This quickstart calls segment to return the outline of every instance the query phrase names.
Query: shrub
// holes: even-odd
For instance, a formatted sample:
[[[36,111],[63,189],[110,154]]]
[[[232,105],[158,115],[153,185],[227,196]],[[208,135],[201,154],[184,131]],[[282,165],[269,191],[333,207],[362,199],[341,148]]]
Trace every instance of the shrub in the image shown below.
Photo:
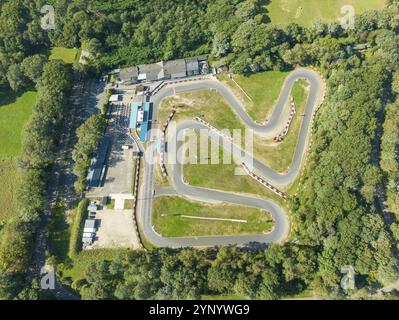
[[[75,213],[72,227],[70,240],[69,247],[69,252],[68,254],[70,258],[74,257],[78,254],[81,249],[81,237],[83,229],[84,224],[84,220],[89,202],[89,200],[88,199],[84,199],[80,201]]]

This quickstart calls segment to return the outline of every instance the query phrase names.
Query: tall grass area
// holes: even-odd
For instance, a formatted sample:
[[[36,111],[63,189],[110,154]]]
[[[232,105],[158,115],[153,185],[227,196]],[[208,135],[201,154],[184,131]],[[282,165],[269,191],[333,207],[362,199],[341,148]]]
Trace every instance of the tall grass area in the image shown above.
[[[32,110],[36,100],[36,92],[29,91],[14,97],[11,93],[0,93],[0,222],[9,219],[15,210],[15,194],[19,181],[17,166],[17,159],[21,153],[21,136],[23,127],[32,114]]]
[[[271,0],[267,6],[268,14],[273,24],[278,25],[285,25],[291,22],[294,22],[304,26],[311,26],[314,21],[319,20],[330,22],[338,21],[339,17],[344,16],[341,12],[341,7],[345,5],[351,5],[355,8],[355,13],[358,14],[370,9],[380,9],[384,8],[387,1],[385,0]]]

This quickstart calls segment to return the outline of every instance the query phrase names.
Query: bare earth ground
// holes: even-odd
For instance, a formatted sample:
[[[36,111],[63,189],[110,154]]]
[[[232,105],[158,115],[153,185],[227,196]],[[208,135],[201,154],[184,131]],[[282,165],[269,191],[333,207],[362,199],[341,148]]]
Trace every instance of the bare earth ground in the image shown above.
[[[108,209],[97,212],[96,217],[98,228],[95,241],[92,248],[128,248],[139,249],[138,240],[134,231],[132,215],[132,210],[106,210]]]

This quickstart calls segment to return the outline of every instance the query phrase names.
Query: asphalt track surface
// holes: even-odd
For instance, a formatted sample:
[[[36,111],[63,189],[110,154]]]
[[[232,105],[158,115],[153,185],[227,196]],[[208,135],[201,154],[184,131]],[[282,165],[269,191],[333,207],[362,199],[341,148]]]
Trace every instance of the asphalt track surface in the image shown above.
[[[141,191],[139,216],[138,221],[146,239],[155,246],[176,248],[181,247],[200,247],[235,244],[240,246],[273,243],[281,243],[287,239],[290,227],[289,220],[286,211],[273,201],[251,196],[191,186],[185,183],[183,179],[183,165],[179,161],[171,167],[174,171],[170,173],[175,191],[171,194],[178,194],[195,200],[214,203],[227,203],[257,208],[269,211],[275,222],[274,228],[270,233],[254,235],[234,236],[175,237],[163,237],[155,232],[152,225],[151,212],[152,202],[155,196],[153,176],[155,167],[154,156],[156,149],[156,143],[151,143],[145,152],[144,171],[144,178]],[[279,173],[253,158],[253,168],[255,172],[271,184],[279,186],[287,185],[294,181],[298,175],[305,156],[307,145],[311,132],[313,114],[322,102],[324,87],[323,81],[319,74],[311,70],[299,69],[288,74],[273,112],[267,124],[263,125],[257,124],[250,118],[239,101],[229,89],[219,82],[214,80],[197,81],[174,85],[168,85],[160,91],[152,99],[154,106],[154,118],[162,100],[175,94],[204,89],[215,89],[221,94],[246,127],[253,130],[256,134],[270,138],[287,120],[284,116],[283,109],[287,104],[294,83],[299,79],[307,79],[310,84],[309,94],[292,163],[287,173]],[[176,133],[179,137],[188,129],[207,129],[204,125],[195,120],[178,122]],[[237,162],[237,157],[249,156],[232,144],[233,156]],[[182,142],[178,142],[175,151],[177,158],[182,157]],[[212,139],[221,143],[225,139],[214,133],[210,133]],[[163,189],[162,195],[167,195],[167,189]],[[224,141],[228,146],[228,141]]]

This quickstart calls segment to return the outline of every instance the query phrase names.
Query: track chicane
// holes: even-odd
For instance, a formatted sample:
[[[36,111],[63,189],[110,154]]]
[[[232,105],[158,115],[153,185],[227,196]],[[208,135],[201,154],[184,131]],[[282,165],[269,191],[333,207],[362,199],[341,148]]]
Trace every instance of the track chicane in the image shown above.
[[[290,116],[288,120],[286,125],[281,133],[277,135],[273,138],[274,141],[281,142],[285,137],[288,133],[290,127],[292,123],[294,117],[296,113],[296,106],[293,97],[290,97],[291,111]]]

